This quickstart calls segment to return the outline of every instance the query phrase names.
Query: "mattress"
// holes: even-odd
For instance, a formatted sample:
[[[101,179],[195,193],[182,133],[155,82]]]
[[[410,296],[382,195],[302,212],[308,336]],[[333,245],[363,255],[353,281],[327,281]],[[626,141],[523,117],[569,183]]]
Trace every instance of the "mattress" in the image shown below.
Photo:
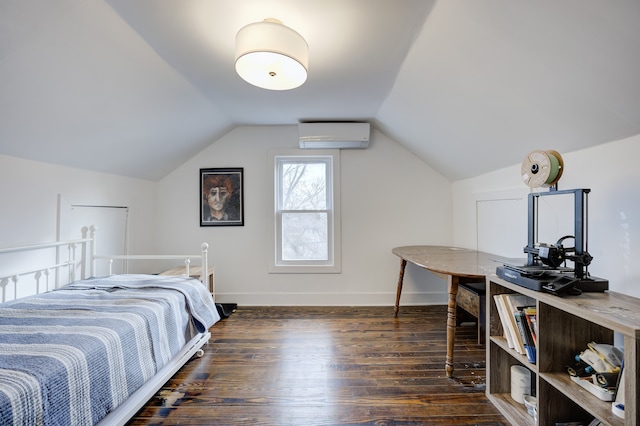
[[[0,304],[0,424],[39,425],[93,425],[118,406],[170,361],[194,335],[205,332],[220,319],[211,295],[199,281],[186,277],[143,275],[115,275],[79,281],[50,292]]]

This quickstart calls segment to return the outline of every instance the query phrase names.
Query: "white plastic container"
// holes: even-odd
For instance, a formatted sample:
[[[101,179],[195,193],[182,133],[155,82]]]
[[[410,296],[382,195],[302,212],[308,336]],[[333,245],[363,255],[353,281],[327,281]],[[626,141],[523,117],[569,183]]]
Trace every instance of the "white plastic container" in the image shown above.
[[[531,376],[530,372],[526,367],[518,365],[513,365],[510,370],[511,376],[511,397],[517,402],[524,405],[524,395],[531,395]]]

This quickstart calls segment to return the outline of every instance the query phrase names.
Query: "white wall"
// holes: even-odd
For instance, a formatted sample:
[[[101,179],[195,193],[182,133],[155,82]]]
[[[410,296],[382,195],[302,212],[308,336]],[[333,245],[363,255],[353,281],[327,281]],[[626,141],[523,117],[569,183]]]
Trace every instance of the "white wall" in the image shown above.
[[[158,183],[157,216],[157,242],[161,250],[189,251],[204,241],[210,243],[210,261],[216,268],[216,297],[219,302],[234,302],[244,305],[394,305],[400,260],[390,252],[394,246],[420,244],[450,244],[452,232],[451,207],[451,184],[416,157],[382,134],[373,130],[370,147],[365,150],[341,150],[342,212],[342,248],[343,258],[341,274],[268,274],[268,262],[272,252],[270,233],[273,208],[268,165],[269,150],[298,148],[297,126],[253,126],[236,128]],[[199,227],[199,169],[212,167],[244,167],[245,226],[241,227]],[[445,303],[446,288],[443,281],[420,269],[408,266],[401,303]]]
[[[640,156],[640,135],[571,153],[561,153],[565,164],[564,172],[559,184],[559,189],[590,188],[589,203],[589,226],[588,251],[594,258],[589,270],[592,275],[608,279],[612,290],[640,297],[640,201],[640,169],[637,163]],[[455,182],[453,186],[454,224],[454,244],[470,248],[489,246],[498,254],[514,257],[514,252],[520,253],[527,242],[526,196],[530,189],[520,181],[520,163],[476,178]],[[510,211],[496,226],[486,219],[476,224],[480,201],[492,199]],[[477,238],[482,236],[495,235],[490,244]],[[523,151],[523,160],[527,153]]]
[[[5,247],[54,241],[56,240],[58,194],[62,194],[66,200],[73,204],[106,205],[129,206],[129,253],[149,252],[155,248],[155,182],[123,177],[0,155],[0,199],[2,203],[0,210],[0,247]],[[26,260],[14,257],[10,262],[7,258],[0,259],[0,273],[20,271],[19,266]],[[102,230],[103,234],[97,238],[108,238],[107,230]],[[81,236],[78,228],[77,239]]]
[[[339,274],[268,274],[268,257],[271,253],[269,234],[272,208],[267,153],[273,149],[298,147],[296,126],[238,127],[157,183],[60,166],[0,155],[0,196],[4,203],[0,211],[0,247],[55,240],[56,234],[57,195],[62,194],[73,204],[120,205],[129,207],[129,253],[197,253],[201,242],[211,243],[210,261],[216,266],[217,300],[258,305],[298,304],[303,305],[393,305],[400,261],[390,251],[394,246],[420,244],[448,244],[481,249],[512,257],[523,256],[522,248],[526,243],[526,195],[529,190],[520,180],[520,164],[477,177],[451,184],[414,156],[384,135],[374,130],[369,150],[342,150],[342,224],[343,272]],[[611,289],[638,296],[640,274],[638,241],[640,237],[640,171],[635,163],[640,156],[640,140],[638,136],[563,155],[566,169],[560,183],[560,189],[584,187],[592,189],[589,199],[589,252],[595,257],[589,272],[609,280]],[[199,227],[199,169],[208,167],[243,167],[245,172],[245,227]],[[446,303],[444,282],[409,264],[406,272],[402,303]],[[0,272],[11,267],[5,262],[0,262]]]

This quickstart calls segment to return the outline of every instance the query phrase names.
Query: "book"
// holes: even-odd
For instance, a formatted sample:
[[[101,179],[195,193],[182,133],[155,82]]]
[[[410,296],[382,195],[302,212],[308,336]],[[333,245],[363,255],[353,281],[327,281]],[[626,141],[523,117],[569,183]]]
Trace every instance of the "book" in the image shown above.
[[[511,332],[509,329],[508,315],[506,305],[501,294],[494,295],[494,299],[500,320],[502,324],[503,334],[507,342],[508,347],[513,349],[514,347],[513,337]]]
[[[519,332],[523,341],[526,354],[528,361],[532,363],[536,363],[536,353],[537,353],[535,344],[534,344],[524,310],[524,308],[519,308],[514,314],[515,319],[518,326]]]
[[[518,329],[514,313],[517,312],[519,307],[531,306],[535,306],[535,300],[527,296],[513,293],[515,294],[504,294],[504,298],[511,323],[511,327],[515,334],[516,340],[514,343],[514,348],[519,354],[526,355],[526,350],[524,346],[524,341]]]
[[[526,353],[513,313],[512,309],[509,303],[509,294],[502,294],[498,295],[504,314],[504,319],[500,318],[503,325],[503,329],[506,330],[508,342],[510,340],[510,347],[520,354],[525,355]]]
[[[534,307],[525,307],[524,311],[528,326],[534,342],[534,344],[537,348],[537,309]]]

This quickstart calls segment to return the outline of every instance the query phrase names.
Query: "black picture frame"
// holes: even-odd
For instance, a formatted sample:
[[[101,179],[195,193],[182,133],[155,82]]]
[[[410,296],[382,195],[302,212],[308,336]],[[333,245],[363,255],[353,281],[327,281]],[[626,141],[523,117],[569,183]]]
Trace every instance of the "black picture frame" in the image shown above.
[[[200,226],[244,226],[244,206],[243,197],[244,173],[243,168],[206,168],[200,169]]]

